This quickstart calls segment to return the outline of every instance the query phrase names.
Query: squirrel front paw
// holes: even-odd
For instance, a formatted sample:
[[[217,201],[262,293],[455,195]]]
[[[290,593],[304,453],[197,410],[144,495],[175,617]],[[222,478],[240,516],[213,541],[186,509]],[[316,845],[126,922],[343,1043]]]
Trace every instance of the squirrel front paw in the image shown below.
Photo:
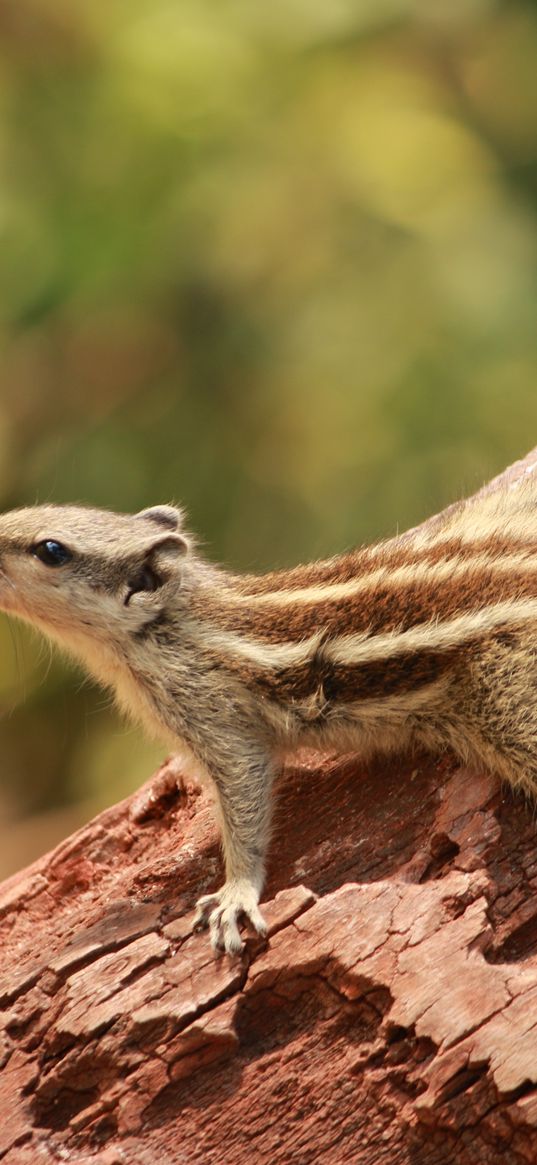
[[[197,903],[194,924],[195,930],[209,927],[211,944],[215,951],[224,951],[230,955],[238,954],[245,948],[239,932],[238,922],[243,918],[249,921],[257,933],[263,936],[267,933],[266,923],[258,907],[258,892],[253,884],[245,880],[227,881],[220,891],[200,898]]]

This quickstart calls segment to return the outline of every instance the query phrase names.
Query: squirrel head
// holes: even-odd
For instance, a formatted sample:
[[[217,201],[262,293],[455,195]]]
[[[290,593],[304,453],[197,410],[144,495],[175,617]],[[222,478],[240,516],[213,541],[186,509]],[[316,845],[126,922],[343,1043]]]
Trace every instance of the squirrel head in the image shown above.
[[[24,619],[68,645],[77,636],[89,636],[118,645],[129,636],[141,634],[148,625],[159,619],[180,589],[191,545],[183,530],[183,513],[170,504],[152,507],[134,515],[120,514],[77,506],[44,505],[15,510],[0,516],[0,608]]]

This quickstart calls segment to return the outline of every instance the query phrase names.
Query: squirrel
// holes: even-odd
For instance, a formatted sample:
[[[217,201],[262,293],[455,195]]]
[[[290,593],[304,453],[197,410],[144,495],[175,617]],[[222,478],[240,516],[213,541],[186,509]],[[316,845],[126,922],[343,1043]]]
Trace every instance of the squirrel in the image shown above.
[[[259,575],[231,573],[204,560],[186,529],[182,510],[170,505],[154,506],[132,516],[76,506],[43,505],[15,510],[0,516],[0,609],[30,623],[79,658],[96,680],[113,690],[122,709],[177,750],[180,745],[212,781],[220,817],[225,866],[224,887],[199,899],[194,925],[209,928],[213,949],[236,955],[243,947],[239,926],[246,919],[260,935],[267,931],[259,906],[270,827],[272,784],[286,753],[303,746],[369,755],[415,746],[455,753],[462,762],[479,764],[529,793],[537,790],[537,486],[529,480],[515,489],[504,488],[454,505],[439,518],[417,531],[316,563]]]

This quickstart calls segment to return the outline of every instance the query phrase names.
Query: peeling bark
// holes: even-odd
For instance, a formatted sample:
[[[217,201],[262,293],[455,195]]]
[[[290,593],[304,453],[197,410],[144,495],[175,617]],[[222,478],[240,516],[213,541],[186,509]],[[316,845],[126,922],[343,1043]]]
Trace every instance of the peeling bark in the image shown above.
[[[535,812],[494,778],[424,757],[379,762],[365,769],[356,759],[306,756],[286,770],[278,788],[276,821],[264,910],[269,926],[269,941],[251,937],[243,960],[213,959],[206,935],[191,933],[195,899],[218,885],[222,875],[213,813],[207,794],[180,780],[174,763],[167,763],[142,791],[102,814],[42,859],[0,886],[0,922],[4,953],[0,983],[0,1159],[7,1165],[59,1162],[106,1165],[257,1162],[377,1165],[528,1164],[537,1160],[537,874]],[[502,476],[515,482],[537,465],[537,451]]]

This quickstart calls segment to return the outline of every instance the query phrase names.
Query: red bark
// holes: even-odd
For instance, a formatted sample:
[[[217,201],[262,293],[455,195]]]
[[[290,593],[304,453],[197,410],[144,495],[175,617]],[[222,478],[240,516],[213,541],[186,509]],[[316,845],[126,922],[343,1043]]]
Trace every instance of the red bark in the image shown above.
[[[363,768],[356,759],[307,756],[286,770],[280,783],[264,913],[271,926],[268,942],[250,937],[243,960],[214,959],[206,935],[191,933],[195,898],[219,885],[222,874],[212,807],[206,793],[178,787],[174,766],[166,766],[140,793],[105,812],[44,858],[0,886],[0,923],[4,953],[0,987],[0,1157],[6,1165],[68,1161],[104,1165],[259,1162],[374,1165],[519,1164],[537,1160],[537,867],[534,810],[492,778],[428,758],[400,758]],[[508,472],[513,481],[537,463],[536,454]]]

